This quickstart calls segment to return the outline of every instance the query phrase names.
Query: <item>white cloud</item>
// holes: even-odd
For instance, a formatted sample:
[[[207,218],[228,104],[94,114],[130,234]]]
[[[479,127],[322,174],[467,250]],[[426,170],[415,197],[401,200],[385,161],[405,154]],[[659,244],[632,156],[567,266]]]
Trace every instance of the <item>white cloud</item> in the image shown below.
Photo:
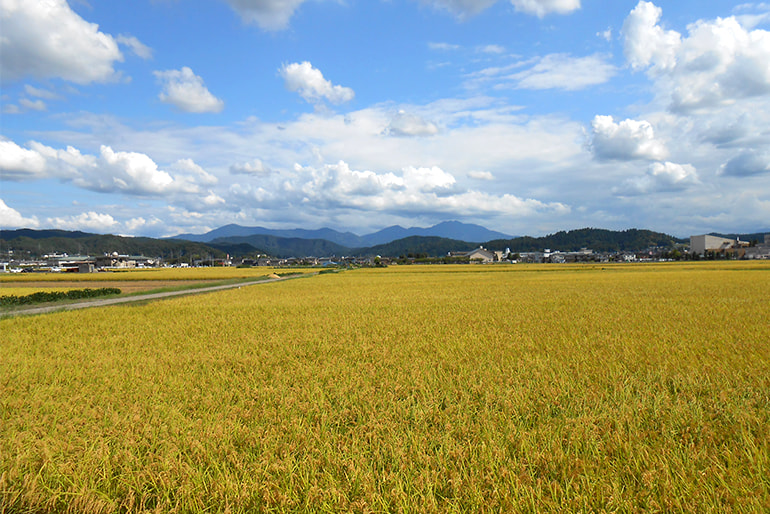
[[[605,56],[595,54],[590,56],[577,58],[564,54],[550,54],[539,60],[535,65],[528,69],[510,76],[517,84],[516,88],[525,89],[553,89],[576,90],[607,82],[616,72],[616,68],[607,61]]]
[[[451,192],[455,190],[456,180],[454,176],[435,166],[429,168],[423,167],[417,168],[411,166],[403,169],[403,178],[406,188],[425,193],[438,193]]]
[[[452,51],[460,49],[460,45],[443,42],[428,42],[428,46],[430,50],[439,51]]]
[[[91,211],[77,215],[64,217],[55,217],[47,218],[47,225],[63,230],[78,230],[102,232],[108,231],[112,228],[118,226],[118,222],[109,214],[101,213]]]
[[[669,162],[657,162],[650,165],[645,175],[628,179],[621,187],[613,190],[615,194],[622,196],[630,196],[660,192],[680,191],[699,183],[696,170],[691,164],[680,164]]]
[[[399,110],[392,118],[386,131],[390,134],[398,136],[431,136],[438,133],[438,128],[434,123],[427,121],[418,115],[404,111],[406,110]]]
[[[472,170],[467,173],[468,177],[478,180],[490,181],[494,180],[494,176],[491,172],[485,171],[476,170]]]
[[[661,9],[650,2],[640,1],[625,20],[622,30],[626,58],[634,69],[642,69],[651,65],[656,69],[672,68],[676,63],[676,54],[681,43],[681,35],[674,30],[666,30],[658,25],[662,13]]]
[[[125,228],[127,229],[128,233],[136,233],[140,229],[145,228],[148,224],[146,219],[142,217],[137,217],[127,220],[124,224]]]
[[[6,205],[4,201],[0,198],[0,227],[8,229],[23,228],[35,228],[39,226],[39,222],[36,217],[26,218],[16,210]]]
[[[34,100],[30,100],[26,98],[20,98],[19,103],[22,107],[28,110],[45,111],[47,108],[46,104],[40,99]]]
[[[155,76],[162,82],[163,90],[159,95],[159,100],[173,105],[183,111],[192,113],[219,112],[224,108],[224,102],[212,95],[205,86],[202,78],[194,74],[188,66],[178,70],[154,71]]]
[[[764,174],[770,172],[770,152],[761,151],[753,149],[749,149],[744,151],[721,166],[719,173],[723,175],[742,177]]]
[[[234,221],[237,212],[241,224],[271,222],[282,225],[318,223],[321,215],[333,226],[356,219],[363,225],[380,228],[385,224],[438,219],[466,214],[497,222],[522,224],[563,215],[574,201],[561,194],[565,168],[582,167],[590,157],[581,146],[582,125],[560,116],[529,116],[516,107],[491,97],[444,100],[422,105],[394,105],[388,103],[342,114],[310,113],[278,123],[244,120],[237,129],[217,126],[189,128],[174,126],[132,128],[101,118],[89,117],[81,121],[81,130],[55,133],[51,138],[75,142],[80,148],[97,148],[92,154],[31,144],[25,146],[45,157],[43,175],[94,191],[148,197],[146,205],[163,194],[163,202],[189,212],[203,212],[208,225],[218,226]],[[384,137],[398,107],[442,128],[431,137]],[[100,143],[116,150],[137,148],[142,151],[124,159],[147,171],[148,179],[128,174],[128,162],[110,164],[101,157]],[[127,206],[124,218],[150,217],[155,207],[129,208],[131,202],[115,200]],[[220,180],[209,187],[195,167],[178,164],[187,158]],[[187,226],[198,222],[162,216],[169,226]],[[118,218],[117,211],[86,207],[82,209],[109,213]],[[468,173],[479,170],[489,173],[472,176]],[[141,228],[142,233],[163,231]],[[46,216],[67,216],[56,212]]]
[[[591,139],[589,144],[594,156],[601,160],[632,160],[637,159],[664,160],[668,155],[668,150],[662,141],[656,139],[652,125],[644,120],[639,121],[627,119],[616,124],[611,116],[604,116],[598,115],[593,118]]]
[[[223,198],[212,191],[209,191],[207,195],[203,197],[201,201],[206,207],[210,208],[219,206],[225,204],[226,202]]]
[[[436,8],[448,11],[461,19],[465,19],[473,16],[481,12],[497,2],[497,0],[421,0],[422,3],[429,4]]]
[[[478,52],[489,54],[501,54],[505,52],[505,48],[503,46],[495,44],[489,44],[478,48]]]
[[[201,185],[215,185],[219,180],[190,159],[182,159],[169,166],[174,175],[162,169],[145,153],[114,151],[110,146],[101,145],[99,156],[83,154],[76,148],[69,146],[63,151],[33,141],[28,144],[29,149],[22,148],[12,141],[4,140],[0,142],[0,177],[9,180],[30,180],[54,177],[71,182],[79,187],[100,192],[119,192],[138,195],[155,195],[175,193],[188,194],[197,194],[201,192]]]
[[[236,183],[230,186],[228,193],[234,198],[239,200],[245,205],[261,207],[273,200],[275,197],[271,192],[261,187],[255,187],[251,185],[244,185]]]
[[[55,100],[60,99],[59,95],[55,93],[45,89],[37,88],[27,84],[24,88],[27,95],[47,100]]]
[[[611,28],[607,28],[607,29],[601,32],[598,32],[596,35],[601,38],[608,42],[610,42],[612,39],[613,32]]]
[[[193,184],[214,185],[218,183],[218,179],[196,163],[191,158],[179,160],[171,166],[171,169],[177,172],[177,178],[181,175],[187,177]]]
[[[169,173],[158,169],[157,165],[150,157],[145,154],[134,152],[116,152],[108,146],[101,146],[100,155],[95,166],[88,169],[85,175],[75,180],[76,184],[82,187],[104,192],[121,191],[138,194],[160,194],[172,188],[174,180]]]
[[[568,14],[580,8],[580,0],[510,0],[517,11],[535,15],[541,18],[551,13],[564,14]]]
[[[380,175],[371,171],[361,171],[351,170],[347,163],[341,161],[336,164],[326,165],[318,169],[310,167],[304,168],[300,166],[295,166],[295,171],[309,175],[311,179],[303,185],[302,191],[311,199],[323,199],[335,202],[343,202],[356,197],[367,197],[379,194],[386,190],[395,189],[401,189],[405,187],[404,179],[390,173]]]
[[[45,161],[45,176],[58,177],[65,180],[71,180],[79,178],[87,171],[97,167],[97,162],[94,156],[82,154],[79,150],[69,145],[65,150],[57,150],[37,142],[33,141],[28,144],[32,151],[40,155]]]
[[[753,119],[745,111],[738,116],[728,118],[721,116],[704,124],[699,137],[700,140],[711,143],[718,146],[728,146],[738,144],[752,135],[757,135],[762,132],[756,125]]]
[[[700,109],[731,105],[738,100],[770,94],[770,32],[763,30],[746,30],[736,17],[720,18],[713,20],[701,20],[688,26],[688,35],[684,38],[678,32],[663,29],[658,23],[662,13],[660,8],[649,2],[641,1],[624,22],[625,51],[627,59],[634,69],[647,69],[650,76],[655,82],[660,95],[666,100],[673,111],[690,112]]]
[[[57,77],[80,84],[113,80],[117,77],[113,67],[116,61],[122,61],[123,57],[114,38],[99,31],[98,25],[85,21],[71,9],[65,0],[30,1],[26,0],[0,0],[0,24],[4,28],[0,41],[0,74],[4,80],[16,80],[29,76],[44,79]]]
[[[294,13],[305,0],[226,0],[229,5],[240,15],[243,20],[249,23],[255,23],[265,30],[281,30],[287,28],[289,21]]]
[[[571,209],[562,203],[546,203],[531,199],[524,199],[508,194],[497,195],[460,188],[452,175],[437,167],[406,167],[398,174],[390,172],[381,174],[370,171],[352,170],[347,163],[341,161],[333,165],[325,165],[319,168],[298,166],[294,169],[299,175],[307,177],[301,191],[304,195],[303,204],[308,208],[327,210],[331,208],[398,213],[422,213],[466,215],[515,215],[520,216],[546,212],[565,214]]]
[[[537,16],[541,18],[551,13],[564,14],[570,13],[580,8],[580,0],[510,0],[510,2],[518,12]],[[461,19],[466,19],[479,13],[496,3],[498,0],[422,0],[423,3],[427,3],[437,8],[445,10],[455,15]]]
[[[307,101],[311,103],[316,103],[325,99],[335,104],[347,102],[354,98],[354,91],[350,88],[332,84],[331,82],[325,79],[321,71],[313,67],[310,62],[305,61],[301,63],[294,63],[285,65],[279,70],[281,75],[284,79],[286,88],[291,91],[297,92]]]
[[[22,148],[12,141],[6,140],[0,140],[0,178],[7,180],[21,180],[39,177],[43,175],[46,169],[46,161],[44,157],[35,151]]]
[[[117,43],[126,46],[137,56],[143,59],[151,59],[153,55],[152,49],[144,44],[135,37],[122,34],[116,37]]]
[[[271,172],[270,168],[263,163],[260,159],[254,159],[252,162],[237,163],[230,166],[230,173],[237,175],[247,175],[266,176],[270,174]]]

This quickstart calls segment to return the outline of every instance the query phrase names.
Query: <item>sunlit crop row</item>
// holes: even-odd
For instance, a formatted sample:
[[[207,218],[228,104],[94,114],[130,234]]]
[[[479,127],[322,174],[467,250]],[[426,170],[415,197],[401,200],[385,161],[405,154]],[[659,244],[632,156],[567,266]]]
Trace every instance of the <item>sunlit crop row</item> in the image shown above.
[[[567,511],[758,512],[770,510],[770,268],[764,263],[703,265],[596,266],[408,266],[343,272],[145,304],[0,320],[0,502],[14,511],[57,512],[344,511],[407,512],[562,512]]]

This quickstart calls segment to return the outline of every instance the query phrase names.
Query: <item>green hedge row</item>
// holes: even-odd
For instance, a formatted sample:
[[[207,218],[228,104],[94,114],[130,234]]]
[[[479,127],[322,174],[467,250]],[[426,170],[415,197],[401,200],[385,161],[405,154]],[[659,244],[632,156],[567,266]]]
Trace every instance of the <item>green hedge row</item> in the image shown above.
[[[38,292],[23,296],[10,295],[6,296],[0,296],[0,306],[8,306],[25,305],[62,300],[70,300],[91,298],[102,296],[120,294],[121,290],[117,288],[102,288],[100,289],[86,289],[72,290],[65,292]]]

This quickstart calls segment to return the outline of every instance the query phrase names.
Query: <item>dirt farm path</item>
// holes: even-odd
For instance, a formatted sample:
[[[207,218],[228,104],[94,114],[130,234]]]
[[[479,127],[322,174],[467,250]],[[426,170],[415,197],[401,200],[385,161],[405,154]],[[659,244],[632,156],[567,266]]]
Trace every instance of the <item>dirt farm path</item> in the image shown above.
[[[176,291],[143,294],[118,298],[92,300],[66,304],[58,304],[17,309],[6,312],[0,312],[0,318],[24,315],[30,315],[43,314],[56,311],[72,310],[113,305],[126,303],[147,301],[179,296],[206,293],[254,285],[263,284],[292,279],[309,275],[307,274],[286,276],[244,282]]]

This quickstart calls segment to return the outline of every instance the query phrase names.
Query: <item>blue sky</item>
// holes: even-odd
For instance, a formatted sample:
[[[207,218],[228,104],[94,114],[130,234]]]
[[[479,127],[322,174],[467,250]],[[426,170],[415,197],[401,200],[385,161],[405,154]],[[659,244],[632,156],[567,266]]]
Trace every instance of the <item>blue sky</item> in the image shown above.
[[[228,223],[285,228],[332,228],[364,234],[390,225],[427,226],[450,219],[473,223],[513,235],[537,235],[582,227],[654,229],[683,237],[712,231],[745,232],[770,228],[770,4],[724,1],[444,0],[0,0],[2,107],[0,130],[0,227],[52,228],[155,237],[187,232],[201,233]]]

